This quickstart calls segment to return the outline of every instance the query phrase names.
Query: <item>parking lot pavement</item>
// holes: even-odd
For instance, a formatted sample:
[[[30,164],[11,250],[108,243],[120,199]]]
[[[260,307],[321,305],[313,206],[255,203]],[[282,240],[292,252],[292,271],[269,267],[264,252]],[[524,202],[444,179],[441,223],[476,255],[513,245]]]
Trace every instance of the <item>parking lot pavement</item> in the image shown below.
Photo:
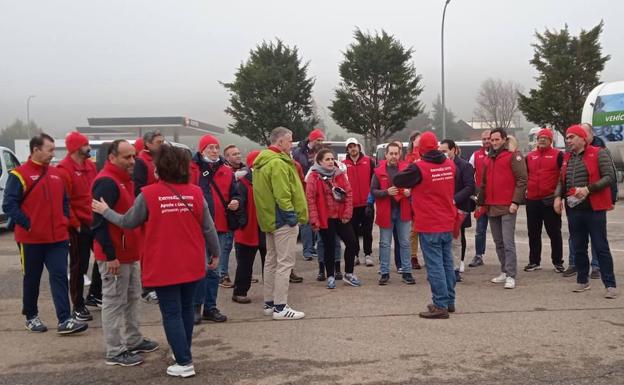
[[[457,312],[448,320],[424,320],[417,316],[431,300],[424,270],[415,271],[416,285],[408,286],[401,283],[399,274],[392,273],[390,285],[381,287],[376,284],[378,267],[355,267],[364,284],[360,289],[339,284],[336,290],[326,290],[323,283],[315,281],[317,263],[304,261],[299,252],[295,271],[304,277],[303,284],[291,284],[289,302],[292,307],[306,312],[306,318],[300,321],[271,321],[262,315],[262,283],[253,284],[250,295],[254,303],[245,305],[232,303],[230,289],[219,288],[219,307],[230,319],[224,324],[203,324],[196,327],[193,348],[197,377],[183,381],[192,384],[525,384],[624,384],[624,307],[622,299],[608,300],[603,298],[604,288],[599,280],[592,280],[592,289],[583,293],[571,293],[575,277],[565,278],[551,269],[548,239],[544,238],[542,271],[524,273],[521,268],[529,261],[524,209],[518,214],[517,239],[519,273],[515,290],[507,290],[488,281],[500,272],[489,234],[485,266],[465,271],[464,282],[457,285]],[[180,383],[164,374],[171,355],[161,326],[158,306],[141,303],[143,335],[162,343],[161,349],[147,355],[144,365],[130,368],[105,366],[99,311],[94,311],[95,319],[83,335],[60,337],[52,331],[42,334],[31,334],[24,329],[21,308],[21,272],[12,233],[2,233],[0,239],[0,384],[109,384],[113,383],[158,384]],[[609,237],[618,280],[624,271],[624,205],[619,205],[609,215]],[[51,327],[55,321],[45,272],[40,299],[41,318]],[[467,260],[473,256],[473,229],[468,232]],[[564,239],[568,238],[564,221]],[[563,246],[567,258],[567,244]]]

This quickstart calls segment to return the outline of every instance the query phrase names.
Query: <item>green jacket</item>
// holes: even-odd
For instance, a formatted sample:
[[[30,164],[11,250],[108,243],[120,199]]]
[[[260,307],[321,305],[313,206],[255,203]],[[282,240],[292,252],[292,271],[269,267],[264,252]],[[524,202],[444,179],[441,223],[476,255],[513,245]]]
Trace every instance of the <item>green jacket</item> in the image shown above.
[[[278,153],[270,149],[264,149],[257,157],[253,165],[253,189],[259,227],[264,232],[272,232],[285,225],[295,226],[297,223],[304,224],[308,222],[308,214],[307,203],[304,190],[296,167],[289,155],[282,152]]]

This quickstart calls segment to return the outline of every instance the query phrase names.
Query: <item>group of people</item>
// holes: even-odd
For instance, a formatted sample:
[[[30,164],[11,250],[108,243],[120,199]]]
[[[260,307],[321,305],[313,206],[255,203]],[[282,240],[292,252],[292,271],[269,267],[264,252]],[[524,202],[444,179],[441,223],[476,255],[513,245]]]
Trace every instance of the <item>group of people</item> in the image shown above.
[[[512,147],[503,128],[482,132],[482,147],[467,161],[460,157],[461,150],[451,138],[439,141],[433,132],[414,132],[404,157],[402,142],[390,142],[385,148],[385,158],[376,163],[353,137],[346,141],[346,159],[340,163],[331,149],[323,147],[324,133],[317,128],[292,151],[292,131],[280,126],[271,131],[269,148],[249,152],[243,164],[240,150],[231,144],[222,151],[218,138],[208,134],[200,138],[195,154],[165,142],[159,131],[148,132],[133,145],[122,139],[111,142],[104,167],[98,172],[90,159],[89,139],[76,131],[66,136],[67,155],[56,167],[50,165],[54,152],[54,138],[42,133],[30,140],[30,159],[9,174],[3,208],[14,224],[23,270],[23,310],[28,331],[41,332],[48,330],[38,315],[37,302],[43,265],[48,269],[59,334],[84,332],[93,317],[86,306],[101,307],[107,365],[133,366],[143,362],[142,354],[159,349],[159,344],[143,336],[139,329],[139,299],[158,304],[174,364],[167,368],[168,375],[186,377],[195,375],[191,351],[193,327],[203,321],[224,322],[228,318],[215,306],[219,287],[233,288],[232,301],[243,304],[252,302],[247,293],[254,281],[253,266],[258,251],[262,261],[263,313],[275,320],[297,320],[306,315],[288,305],[289,283],[302,281],[294,272],[297,239],[300,235],[304,260],[318,259],[318,281],[326,281],[327,289],[336,289],[338,280],[353,288],[363,285],[353,269],[357,265],[375,266],[372,254],[373,222],[379,227],[379,285],[390,284],[392,241],[396,266],[405,284],[415,284],[411,269],[421,269],[417,254],[420,245],[433,300],[419,316],[426,318],[448,318],[455,310],[455,285],[462,277],[466,247],[465,229],[471,226],[471,217],[476,218],[475,255],[468,266],[477,267],[484,263],[486,230],[489,224],[502,272],[490,281],[511,289],[516,287],[517,269],[515,226],[519,205],[526,204],[530,255],[527,273],[541,269],[541,231],[544,226],[551,241],[551,257],[555,272],[577,276],[576,293],[590,289],[589,277],[603,279],[606,299],[617,297],[613,263],[606,234],[606,214],[617,198],[615,170],[610,154],[596,140],[589,125],[574,125],[566,130],[567,152],[552,148],[553,134],[548,128],[539,132],[537,148],[525,156]],[[567,270],[563,265],[561,213],[566,210],[570,233],[570,259]],[[89,294],[84,298],[84,275],[88,270],[91,250],[96,258]],[[229,273],[229,256],[233,247],[236,255],[236,275],[232,283]],[[587,251],[589,238],[592,246],[592,274]],[[344,244],[344,275],[341,270],[341,244]],[[68,255],[71,276],[67,280]]]

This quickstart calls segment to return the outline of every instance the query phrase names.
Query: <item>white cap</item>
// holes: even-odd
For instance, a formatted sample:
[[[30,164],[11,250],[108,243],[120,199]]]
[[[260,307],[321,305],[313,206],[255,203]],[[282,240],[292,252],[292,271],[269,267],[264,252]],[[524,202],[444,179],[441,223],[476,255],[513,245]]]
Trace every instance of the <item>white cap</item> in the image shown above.
[[[347,147],[351,144],[357,144],[361,149],[361,146],[358,141],[357,139],[352,137],[353,138],[348,138],[346,141],[346,147]]]

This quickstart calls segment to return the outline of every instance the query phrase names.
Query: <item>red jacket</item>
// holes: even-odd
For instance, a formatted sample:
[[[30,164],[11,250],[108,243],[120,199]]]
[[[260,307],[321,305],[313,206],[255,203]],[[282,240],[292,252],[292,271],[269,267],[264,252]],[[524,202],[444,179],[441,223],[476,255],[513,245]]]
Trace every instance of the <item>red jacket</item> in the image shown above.
[[[410,199],[402,194],[403,189],[401,188],[399,193],[396,198],[389,196],[381,198],[375,197],[376,215],[375,223],[382,228],[391,228],[391,199],[398,199],[400,203],[400,216],[402,221],[412,221],[412,212],[410,203]],[[379,183],[381,190],[385,190],[393,185],[387,173],[386,166],[386,161],[382,160],[374,171]],[[410,163],[399,161],[398,166],[398,171],[404,170]]]
[[[353,206],[353,193],[349,181],[344,173],[335,175],[329,182],[332,186],[340,187],[346,191],[346,199],[342,202],[337,202],[334,198],[328,183],[322,179],[321,175],[316,172],[310,172],[306,184],[306,196],[308,204],[309,214],[309,222],[311,226],[326,229],[328,226],[328,219],[331,218],[350,220],[352,216]]]
[[[422,159],[421,158],[418,147],[416,147],[412,152],[407,154],[405,158],[405,161],[409,163],[412,163],[420,159]]]
[[[239,180],[240,188],[246,189],[246,208],[247,222],[245,226],[234,231],[234,236],[235,242],[248,246],[255,247],[260,245],[259,229],[253,191],[253,187],[249,180],[245,176]]]
[[[599,154],[600,148],[589,145],[588,144],[585,148],[585,153],[583,157],[583,160],[588,172],[589,182],[590,184],[598,181],[601,177],[599,167]],[[612,197],[610,188],[606,188],[589,194],[589,200],[593,211],[600,211],[613,209]],[[566,183],[566,175],[567,167],[571,154],[569,153],[565,153],[561,171],[562,183],[565,189]]]
[[[514,154],[508,150],[504,150],[495,158],[488,158],[485,168],[486,177],[485,196],[485,205],[490,206],[511,206],[516,183],[515,177],[512,170],[511,164]]]
[[[420,170],[422,177],[422,182],[415,186],[412,190],[412,206],[414,215],[413,224],[414,232],[431,233],[452,232],[456,214],[456,208],[454,204],[455,180],[455,163],[447,158],[442,164],[438,164],[424,161],[422,159],[414,163]]]
[[[110,223],[107,223],[109,234],[114,247],[116,257],[120,263],[132,263],[140,260],[141,238],[139,229],[123,229]],[[114,165],[107,161],[104,167],[97,175],[94,181],[104,178],[109,178],[114,182],[119,192],[119,197],[112,209],[120,214],[125,214],[132,206],[135,200],[134,191],[134,184],[130,175],[119,167]],[[106,261],[107,259],[102,246],[94,239],[94,254],[96,259],[100,261]]]
[[[475,184],[477,188],[481,187],[483,172],[485,164],[488,160],[487,154],[487,150],[483,147],[482,147],[474,153],[474,158],[475,180]]]
[[[79,228],[81,224],[91,225],[93,216],[91,206],[92,195],[91,192],[91,185],[97,173],[95,165],[90,159],[86,159],[82,164],[78,164],[68,154],[58,165],[57,167],[64,178],[70,201],[70,224],[72,227]]]
[[[145,187],[141,190],[147,206],[148,218],[144,225],[144,244],[142,266],[142,282],[144,287],[159,287],[202,280],[206,272],[206,257],[205,240],[202,229],[203,217],[203,193],[200,187],[190,184],[180,184],[170,185],[185,199],[186,205],[161,181]],[[191,208],[192,214],[188,211],[186,204]]]
[[[138,158],[142,160],[145,164],[147,168],[147,185],[151,185],[157,181],[155,174],[155,167],[153,158],[149,150],[145,149],[138,154]]]
[[[551,147],[544,149],[537,149],[530,152],[526,157],[528,177],[527,188],[527,198],[533,200],[539,200],[553,195],[555,191],[560,175],[560,168],[558,162],[558,158],[562,152]]]
[[[64,211],[65,184],[58,170],[52,166],[38,164],[30,159],[25,163],[10,172],[21,181],[22,189],[24,194],[28,191],[43,172],[47,169],[42,179],[22,202],[20,208],[30,221],[30,229],[26,229],[18,224],[15,227],[15,240],[20,243],[32,244],[53,243],[68,240],[68,219]]]
[[[363,207],[367,205],[367,199],[370,192],[371,184],[371,179],[374,172],[374,161],[366,155],[360,154],[355,163],[348,155],[343,163],[345,164],[350,185],[353,191],[353,207]]]
[[[234,180],[234,173],[231,167],[224,164],[218,168],[213,178],[213,183],[210,184],[210,192],[213,200],[214,208],[214,219],[216,230],[222,233],[230,231],[228,227],[225,208],[218,194],[215,190],[215,183],[227,205],[230,201],[230,192],[232,184]],[[199,185],[200,169],[196,162],[191,162],[191,182],[194,184]]]

